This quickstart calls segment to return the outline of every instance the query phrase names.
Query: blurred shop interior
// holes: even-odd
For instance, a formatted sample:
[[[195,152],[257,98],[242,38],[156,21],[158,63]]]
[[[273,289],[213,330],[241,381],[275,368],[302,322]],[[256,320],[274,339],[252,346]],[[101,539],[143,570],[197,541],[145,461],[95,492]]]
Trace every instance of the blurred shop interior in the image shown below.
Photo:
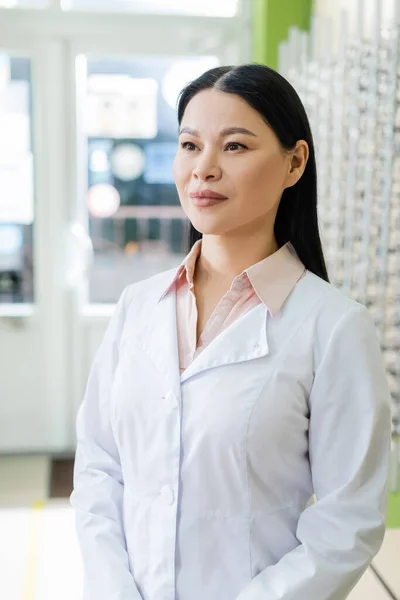
[[[0,597],[9,600],[78,599],[81,569],[68,499],[71,490],[76,415],[84,393],[89,367],[120,293],[126,285],[178,265],[186,254],[188,224],[179,202],[172,175],[172,165],[177,143],[176,101],[182,86],[213,66],[257,61],[277,69],[296,87],[309,115],[317,152],[321,232],[331,281],[369,308],[374,317],[386,363],[393,403],[393,434],[387,534],[382,550],[354,591],[350,600],[400,600],[400,476],[400,0],[0,0],[0,554],[7,556],[5,574],[0,577]]]

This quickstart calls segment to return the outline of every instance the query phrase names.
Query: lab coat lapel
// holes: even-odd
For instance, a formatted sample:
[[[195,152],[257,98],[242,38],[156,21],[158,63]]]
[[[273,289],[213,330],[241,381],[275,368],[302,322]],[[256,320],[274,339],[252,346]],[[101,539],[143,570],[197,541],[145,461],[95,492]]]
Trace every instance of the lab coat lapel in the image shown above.
[[[177,399],[179,399],[180,393],[180,376],[178,346],[176,316],[176,295],[175,291],[166,295],[161,301],[157,302],[162,289],[164,289],[169,278],[167,274],[166,279],[162,279],[160,288],[154,286],[156,301],[145,299],[142,311],[142,322],[138,336],[138,340],[142,348],[156,367],[162,374],[165,380],[166,389],[173,392]]]
[[[180,385],[191,377],[207,369],[230,364],[238,363],[262,357],[268,354],[267,325],[269,314],[268,310],[262,302],[240,317],[214,338],[208,346],[199,354],[195,358],[186,370],[180,376],[177,330],[176,307],[177,303],[175,290],[158,301],[160,295],[173,275],[173,270],[166,273],[153,288],[154,298],[150,303],[148,297],[142,304],[140,312],[142,322],[137,333],[137,338],[142,348],[156,367],[164,376],[167,388],[173,392],[178,399],[180,395]]]
[[[214,338],[211,342],[194,360],[182,374],[181,379],[181,383],[207,369],[214,368],[219,366],[233,364],[263,357],[269,353],[267,337],[267,332],[268,310],[262,302],[247,313],[240,317]]]

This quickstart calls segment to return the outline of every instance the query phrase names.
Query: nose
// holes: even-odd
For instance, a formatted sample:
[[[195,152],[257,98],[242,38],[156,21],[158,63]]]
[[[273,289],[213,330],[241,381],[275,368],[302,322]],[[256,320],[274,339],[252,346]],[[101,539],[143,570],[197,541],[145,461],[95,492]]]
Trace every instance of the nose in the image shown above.
[[[194,178],[203,181],[214,180],[218,180],[222,177],[222,172],[221,168],[218,163],[215,156],[211,155],[211,153],[207,153],[203,151],[203,153],[199,156],[193,169],[193,174]]]

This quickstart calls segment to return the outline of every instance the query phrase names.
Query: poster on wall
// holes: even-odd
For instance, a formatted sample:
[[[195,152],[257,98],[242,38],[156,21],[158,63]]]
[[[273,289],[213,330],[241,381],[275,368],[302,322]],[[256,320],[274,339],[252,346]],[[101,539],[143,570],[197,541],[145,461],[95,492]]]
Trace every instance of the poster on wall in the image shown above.
[[[0,153],[0,223],[10,223],[27,225],[32,224],[34,216],[33,158],[31,152],[28,151],[24,153],[8,156]]]
[[[112,138],[116,139],[127,138],[141,138],[150,139],[157,136],[157,93],[158,85],[156,80],[149,78],[145,79],[132,77],[128,75],[115,74],[97,75],[88,76],[87,87],[87,94],[85,110],[85,130],[88,137]]]
[[[29,82],[20,80],[7,80],[0,90],[0,223],[27,225],[33,223],[34,211],[33,156],[30,148],[31,144],[29,93]]]

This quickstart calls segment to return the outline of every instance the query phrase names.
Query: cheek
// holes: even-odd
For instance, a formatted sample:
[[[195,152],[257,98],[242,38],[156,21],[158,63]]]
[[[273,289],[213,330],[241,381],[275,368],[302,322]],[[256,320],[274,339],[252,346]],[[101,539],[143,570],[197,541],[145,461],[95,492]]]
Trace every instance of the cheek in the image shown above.
[[[186,211],[187,209],[187,195],[186,191],[188,187],[190,181],[191,173],[184,161],[176,157],[173,163],[172,170],[176,188],[182,208]]]
[[[189,177],[190,180],[191,170],[187,160],[178,155],[174,158],[173,167],[173,174],[175,181],[178,185],[182,185],[186,182]]]
[[[179,162],[177,158],[178,157],[175,157],[172,167],[173,177],[177,185],[178,185],[178,181],[180,180],[179,167]]]
[[[235,176],[237,183],[237,187],[242,193],[246,194],[250,193],[254,196],[258,192],[262,192],[264,199],[269,192],[273,193],[280,190],[284,178],[285,170],[285,162],[280,156],[272,155],[271,156],[259,158],[250,161],[235,170]]]

